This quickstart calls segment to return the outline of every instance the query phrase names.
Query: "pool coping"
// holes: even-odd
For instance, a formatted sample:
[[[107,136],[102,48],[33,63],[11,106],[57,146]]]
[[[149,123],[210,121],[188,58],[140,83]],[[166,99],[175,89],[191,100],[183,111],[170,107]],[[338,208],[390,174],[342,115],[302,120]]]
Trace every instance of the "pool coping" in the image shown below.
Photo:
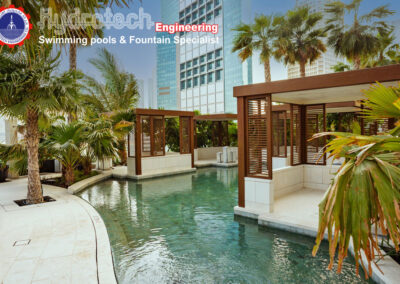
[[[250,210],[236,206],[234,208],[234,214],[243,217],[257,220],[258,225],[282,230],[307,236],[315,238],[317,234],[317,228],[294,223],[279,221],[261,214],[254,210]],[[380,251],[384,257],[379,262],[379,266],[383,273],[374,265],[372,265],[372,280],[380,284],[393,284],[398,283],[398,279],[400,279],[400,265],[383,251],[381,248]],[[368,267],[368,262],[365,254],[362,250],[361,254],[360,263],[362,262],[365,267]],[[354,256],[354,248],[352,242],[350,242],[349,249],[350,253]],[[326,232],[323,239],[327,240],[329,238]],[[361,274],[360,277],[364,277]]]

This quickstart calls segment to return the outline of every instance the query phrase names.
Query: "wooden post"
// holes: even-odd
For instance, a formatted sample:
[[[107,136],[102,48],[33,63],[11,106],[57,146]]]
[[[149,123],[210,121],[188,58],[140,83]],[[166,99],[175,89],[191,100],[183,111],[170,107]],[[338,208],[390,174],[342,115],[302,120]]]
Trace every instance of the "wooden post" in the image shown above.
[[[142,152],[141,145],[142,134],[141,125],[141,117],[140,115],[136,115],[136,119],[135,136],[135,153],[136,171],[136,175],[140,175],[142,174],[141,161],[141,156]]]
[[[195,146],[194,142],[195,134],[194,121],[193,117],[190,117],[189,122],[190,132],[189,130],[190,147],[191,158],[192,168],[194,168],[194,144]]]
[[[149,116],[150,128],[150,134],[149,132],[150,138],[150,154],[151,156],[155,156],[154,145],[154,118],[153,116]]]
[[[267,107],[267,111],[266,111],[268,127],[267,128],[267,138],[268,136],[267,143],[267,162],[268,174],[268,178],[272,180],[273,174],[273,169],[272,171],[273,163],[273,147],[272,126],[272,102],[271,93],[266,96]]]
[[[247,163],[246,162],[246,114],[245,101],[244,97],[237,97],[237,111],[238,115],[237,119],[238,127],[238,206],[244,208],[245,206],[245,179]]]

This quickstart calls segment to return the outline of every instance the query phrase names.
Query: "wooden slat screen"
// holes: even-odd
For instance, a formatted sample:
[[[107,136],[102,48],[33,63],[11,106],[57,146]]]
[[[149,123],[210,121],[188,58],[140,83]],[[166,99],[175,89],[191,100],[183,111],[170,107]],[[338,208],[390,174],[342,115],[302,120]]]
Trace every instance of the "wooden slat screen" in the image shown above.
[[[319,105],[308,105],[305,107],[306,129],[305,133],[306,156],[306,163],[311,164],[326,165],[326,156],[324,153],[324,148],[326,144],[326,137],[310,140],[313,136],[315,134],[322,132],[326,132],[326,117],[325,104]]]
[[[389,119],[370,120],[365,118],[361,118],[361,121],[362,135],[377,135],[380,133],[386,133],[391,129]]]
[[[128,134],[128,156],[131,157],[135,157],[135,129]]]
[[[142,135],[142,157],[147,157],[151,156],[151,120],[150,116],[143,116],[141,117]]]
[[[302,106],[290,104],[291,114],[291,165],[294,166],[302,164],[302,131],[301,126],[302,128],[301,117],[301,107]]]
[[[286,120],[287,118],[286,111],[275,111],[273,112],[272,113],[272,118],[273,146],[273,157],[287,157],[287,143],[286,134],[287,136],[286,129]]]
[[[152,154],[154,156],[160,156],[164,155],[165,151],[165,144],[164,137],[165,139],[164,131],[165,127],[164,126],[164,118],[161,116],[154,116],[153,118],[152,116],[153,124],[153,136],[154,141],[153,145]]]
[[[272,140],[271,101],[271,96],[248,99],[247,102],[247,157],[247,164],[246,175],[250,177],[258,177],[272,179]]]
[[[181,154],[186,154],[191,153],[190,146],[191,139],[190,136],[190,118],[188,117],[181,117],[180,120],[180,150]]]

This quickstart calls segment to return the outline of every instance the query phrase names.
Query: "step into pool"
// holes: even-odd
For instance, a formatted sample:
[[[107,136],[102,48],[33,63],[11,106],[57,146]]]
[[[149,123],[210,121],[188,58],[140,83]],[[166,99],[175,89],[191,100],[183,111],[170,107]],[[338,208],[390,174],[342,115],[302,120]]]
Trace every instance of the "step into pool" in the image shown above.
[[[237,168],[208,168],[199,170],[195,173],[137,182],[133,181],[109,180],[90,187],[78,195],[93,205],[103,218],[107,228],[111,243],[116,273],[119,283],[369,283],[355,275],[354,259],[348,258],[344,264],[342,274],[326,270],[329,262],[328,245],[324,243],[315,258],[310,255],[315,239],[259,226],[255,221],[234,216],[233,208],[237,203]]]

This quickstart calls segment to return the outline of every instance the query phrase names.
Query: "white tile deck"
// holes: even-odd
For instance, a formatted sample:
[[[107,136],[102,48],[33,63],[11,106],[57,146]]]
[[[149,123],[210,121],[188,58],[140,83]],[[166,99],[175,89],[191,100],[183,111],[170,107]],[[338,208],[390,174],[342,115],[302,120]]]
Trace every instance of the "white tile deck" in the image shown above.
[[[110,246],[105,226],[98,214],[89,204],[75,196],[68,194],[67,190],[49,186],[44,186],[44,194],[55,198],[57,202],[20,207],[12,201],[26,198],[27,179],[25,178],[0,184],[0,283],[116,283],[112,262]],[[15,241],[21,244],[15,246]]]

